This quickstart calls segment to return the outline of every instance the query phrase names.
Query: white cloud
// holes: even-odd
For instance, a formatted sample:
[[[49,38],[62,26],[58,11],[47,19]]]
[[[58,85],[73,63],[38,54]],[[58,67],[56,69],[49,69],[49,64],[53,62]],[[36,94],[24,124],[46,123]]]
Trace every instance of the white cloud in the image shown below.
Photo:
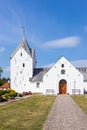
[[[42,45],[45,47],[56,48],[67,48],[74,47],[80,44],[81,38],[77,36],[70,36],[72,37],[68,37],[64,38],[51,41],[46,42]]]
[[[4,47],[0,47],[0,53],[5,51],[5,48]]]
[[[70,62],[76,67],[87,67],[87,60],[77,60],[75,61]]]

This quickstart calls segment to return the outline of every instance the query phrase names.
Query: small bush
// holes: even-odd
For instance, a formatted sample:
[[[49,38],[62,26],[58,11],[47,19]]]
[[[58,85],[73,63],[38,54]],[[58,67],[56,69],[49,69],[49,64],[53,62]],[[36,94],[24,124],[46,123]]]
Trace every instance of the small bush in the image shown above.
[[[29,95],[32,95],[32,93],[33,92],[29,91]]]
[[[2,97],[6,99],[6,100],[10,99],[14,99],[17,95],[17,92],[13,91],[15,90],[9,89],[7,90],[1,90],[1,96],[4,96]]]
[[[15,90],[9,89],[8,88],[7,93],[11,93],[16,91]]]
[[[5,95],[3,94],[7,93],[7,90],[0,90],[0,96]]]
[[[23,92],[23,95],[26,96],[27,95],[31,95],[33,93],[30,91],[28,92]]]
[[[9,97],[16,97],[17,95],[17,93],[16,92],[12,92],[8,94],[11,96]]]
[[[19,93],[18,95],[19,97],[23,97],[23,93]]]
[[[0,97],[0,102],[8,101],[7,100],[5,97],[1,96]]]
[[[10,94],[7,93],[2,96],[6,99],[9,99],[10,95]]]

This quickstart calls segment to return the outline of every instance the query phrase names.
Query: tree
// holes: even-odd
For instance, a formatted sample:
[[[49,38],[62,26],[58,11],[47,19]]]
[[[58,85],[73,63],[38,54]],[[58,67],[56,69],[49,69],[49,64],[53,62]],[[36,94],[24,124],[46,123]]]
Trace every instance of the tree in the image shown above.
[[[1,80],[1,75],[3,72],[2,68],[0,66],[0,78]]]

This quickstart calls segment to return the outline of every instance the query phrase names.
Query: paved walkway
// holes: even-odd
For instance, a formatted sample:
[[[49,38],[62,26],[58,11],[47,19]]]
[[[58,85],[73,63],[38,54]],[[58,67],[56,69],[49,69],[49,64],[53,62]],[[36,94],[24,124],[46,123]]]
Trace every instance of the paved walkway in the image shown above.
[[[58,95],[55,101],[52,109],[48,117],[47,121],[43,130],[87,130],[87,115],[85,114],[84,113],[73,100],[69,95]]]

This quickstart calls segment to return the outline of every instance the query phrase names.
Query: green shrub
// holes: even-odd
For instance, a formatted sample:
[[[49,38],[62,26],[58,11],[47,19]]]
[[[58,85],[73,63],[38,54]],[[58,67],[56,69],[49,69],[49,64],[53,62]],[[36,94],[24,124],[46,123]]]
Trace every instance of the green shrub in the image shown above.
[[[0,90],[0,96],[1,96],[7,93],[7,90]]]
[[[9,89],[8,88],[7,93],[11,93],[16,91],[15,90]]]
[[[6,97],[0,96],[0,102],[3,102],[9,100],[5,98]]]
[[[17,96],[17,92],[13,91],[15,90],[9,89],[5,92],[5,95],[3,91],[3,96],[3,97],[7,99],[13,99]],[[2,90],[4,91],[6,90]]]
[[[7,93],[3,95],[4,98],[9,99],[10,95],[10,94]]]
[[[10,97],[16,97],[17,96],[17,92],[13,92],[9,93]]]

